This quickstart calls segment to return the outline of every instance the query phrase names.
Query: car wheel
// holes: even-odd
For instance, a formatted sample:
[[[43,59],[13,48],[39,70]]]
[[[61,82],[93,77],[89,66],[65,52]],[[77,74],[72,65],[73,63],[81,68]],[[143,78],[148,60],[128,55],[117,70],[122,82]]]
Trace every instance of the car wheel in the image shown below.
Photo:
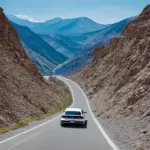
[[[61,126],[65,126],[64,125],[61,121],[60,124]]]
[[[87,128],[87,119],[83,125],[84,128]]]

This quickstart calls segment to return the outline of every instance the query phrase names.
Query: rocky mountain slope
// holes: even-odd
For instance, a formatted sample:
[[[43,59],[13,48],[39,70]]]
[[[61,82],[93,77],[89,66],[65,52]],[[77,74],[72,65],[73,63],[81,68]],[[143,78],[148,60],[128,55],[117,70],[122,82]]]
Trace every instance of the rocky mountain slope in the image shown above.
[[[70,35],[80,33],[85,33],[87,32],[99,30],[104,28],[110,25],[107,25],[99,24],[90,19],[86,17],[81,17],[77,18],[67,19],[56,18],[43,22],[31,22],[27,20],[18,18],[18,17],[12,15],[8,15],[8,18],[12,21],[20,25],[23,25],[29,27],[30,29],[36,33],[45,34],[55,33],[65,35]]]
[[[73,57],[60,65],[59,65],[53,70],[54,74],[68,75],[72,75],[79,71],[80,70],[91,60],[93,49],[98,46],[106,46],[108,45],[110,40],[114,37],[118,37],[119,36],[121,32],[128,23],[135,19],[135,17],[130,17],[132,18],[128,18],[117,23],[115,23],[101,30],[88,33],[80,34],[67,37],[71,40],[81,44],[80,49],[80,51]]]
[[[82,47],[82,44],[76,42],[71,40],[71,39],[65,36],[58,34],[39,34],[40,37],[51,46],[59,52],[66,56],[66,57],[71,58],[80,51],[81,51]]]
[[[17,31],[19,35],[19,37],[28,55],[34,62],[36,64],[43,75],[51,75],[52,71],[57,65],[63,63],[66,59],[67,61],[67,57],[66,57],[62,54],[58,52],[46,42],[35,33],[31,31],[28,27],[18,25],[12,22],[11,23],[13,26]]]
[[[18,35],[16,31],[5,16],[1,7],[0,9],[0,130],[2,126],[3,127],[9,126],[14,123],[28,118],[35,118],[50,112],[56,111],[63,107],[68,103],[67,90],[60,85],[57,85],[55,81],[51,79],[49,82],[50,83],[46,82],[38,71],[35,65],[27,56],[19,40]]]
[[[128,150],[150,150],[150,5],[148,5],[138,17],[133,21],[127,25],[121,34],[120,37],[112,39],[108,47],[99,47],[95,49],[93,53],[92,60],[82,71],[75,76],[75,80],[79,82],[87,93],[94,112],[107,131],[117,143],[121,149]]]

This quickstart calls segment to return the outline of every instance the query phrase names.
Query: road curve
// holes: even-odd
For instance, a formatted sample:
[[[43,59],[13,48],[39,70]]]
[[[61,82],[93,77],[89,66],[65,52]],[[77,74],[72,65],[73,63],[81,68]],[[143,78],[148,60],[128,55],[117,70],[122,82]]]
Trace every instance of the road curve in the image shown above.
[[[61,127],[60,124],[60,114],[53,116],[53,117],[43,121],[41,121],[34,126],[23,128],[25,129],[20,129],[17,131],[12,132],[14,133],[8,133],[5,135],[0,135],[0,150],[82,150],[118,150],[117,148],[109,138],[103,130],[96,121],[90,109],[85,95],[81,89],[72,81],[63,77],[58,77],[58,78],[66,83],[71,89],[73,96],[74,101],[71,107],[76,107],[83,108],[87,113],[86,115],[88,122],[87,128]]]

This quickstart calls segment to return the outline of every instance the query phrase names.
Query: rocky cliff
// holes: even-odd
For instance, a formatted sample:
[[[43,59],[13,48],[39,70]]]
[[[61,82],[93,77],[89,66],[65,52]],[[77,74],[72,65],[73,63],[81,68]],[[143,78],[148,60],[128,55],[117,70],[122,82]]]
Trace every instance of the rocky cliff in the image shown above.
[[[19,40],[17,33],[8,20],[5,16],[1,7],[0,9],[0,128],[8,126],[14,123],[23,119],[40,116],[50,111],[57,110],[61,108],[66,104],[68,100],[66,94],[67,91],[60,85],[56,86],[56,81],[52,80],[48,83],[45,81],[37,69],[35,65],[26,55],[22,46]]]
[[[110,43],[108,47],[99,47],[94,50],[92,61],[81,72],[76,75],[75,80],[79,82],[88,94],[91,104],[96,115],[101,121],[105,126],[108,132],[112,133],[112,137],[118,144],[122,149],[143,150],[150,150],[150,84],[150,5],[148,5],[143,11],[135,20],[128,24],[122,32],[119,38],[113,38]]]

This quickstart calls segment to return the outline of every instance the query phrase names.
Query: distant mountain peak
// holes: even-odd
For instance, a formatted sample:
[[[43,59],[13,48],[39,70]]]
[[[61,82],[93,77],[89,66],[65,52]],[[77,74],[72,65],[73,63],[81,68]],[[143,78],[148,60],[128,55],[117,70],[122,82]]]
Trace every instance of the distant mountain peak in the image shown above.
[[[57,17],[52,19],[51,19],[44,22],[45,23],[49,24],[53,24],[58,22],[64,19]]]
[[[143,13],[149,11],[150,11],[150,4],[149,4],[143,9]]]
[[[81,20],[87,19],[88,20],[92,20],[89,18],[84,16],[82,17],[75,18]]]
[[[0,7],[0,13],[3,13],[3,8]]]

